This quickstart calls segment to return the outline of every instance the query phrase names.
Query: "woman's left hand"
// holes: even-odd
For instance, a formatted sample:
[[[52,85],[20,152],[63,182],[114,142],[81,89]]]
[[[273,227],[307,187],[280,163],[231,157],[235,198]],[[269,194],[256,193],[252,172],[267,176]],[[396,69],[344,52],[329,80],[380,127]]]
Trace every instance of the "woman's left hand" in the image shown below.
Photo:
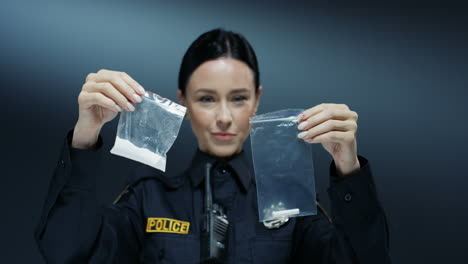
[[[324,148],[331,154],[335,162],[337,170],[339,176],[345,176],[360,169],[360,164],[357,155],[357,145],[356,138],[358,114],[350,110],[348,106],[344,104],[320,104],[301,113],[298,120],[299,124],[297,128],[303,131],[297,135],[308,143],[321,143]]]

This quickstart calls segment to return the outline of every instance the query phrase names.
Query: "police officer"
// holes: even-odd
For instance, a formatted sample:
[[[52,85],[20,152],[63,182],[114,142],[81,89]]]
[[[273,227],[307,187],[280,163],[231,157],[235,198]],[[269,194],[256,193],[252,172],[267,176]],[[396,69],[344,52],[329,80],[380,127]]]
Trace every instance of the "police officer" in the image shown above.
[[[246,159],[242,146],[249,133],[249,118],[255,115],[262,93],[256,55],[247,40],[240,34],[220,29],[216,29],[203,34],[193,42],[183,58],[179,74],[177,97],[187,109],[187,115],[198,142],[198,149],[189,168],[177,177],[166,178],[162,172],[146,167],[131,179],[125,190],[113,204],[99,209],[96,203],[95,169],[101,150],[102,139],[99,135],[102,126],[113,119],[120,111],[134,111],[134,104],[141,102],[145,90],[125,72],[102,70],[88,75],[79,95],[79,117],[74,129],[70,131],[64,143],[59,164],[54,173],[39,224],[36,231],[36,237],[41,253],[49,263],[199,263],[201,258],[201,235],[205,170],[206,163],[213,164],[211,180],[214,201],[223,208],[229,222],[226,241],[226,253],[220,261],[225,263],[390,263],[388,248],[388,232],[384,212],[378,200],[368,160],[357,154],[356,136],[358,115],[343,104],[321,104],[306,110],[299,115],[298,137],[311,144],[320,143],[332,156],[329,194],[332,205],[331,218],[322,209],[316,216],[294,217],[277,228],[269,228],[258,220],[255,179],[250,162]]]

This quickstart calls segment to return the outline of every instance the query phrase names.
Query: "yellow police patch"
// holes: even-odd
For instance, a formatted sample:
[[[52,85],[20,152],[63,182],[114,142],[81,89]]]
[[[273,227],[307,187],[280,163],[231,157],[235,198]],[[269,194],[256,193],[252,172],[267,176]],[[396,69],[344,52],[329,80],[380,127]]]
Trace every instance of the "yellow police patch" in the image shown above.
[[[188,234],[189,230],[190,223],[188,222],[173,219],[167,218],[148,218],[146,232],[154,232],[171,233],[184,234]]]

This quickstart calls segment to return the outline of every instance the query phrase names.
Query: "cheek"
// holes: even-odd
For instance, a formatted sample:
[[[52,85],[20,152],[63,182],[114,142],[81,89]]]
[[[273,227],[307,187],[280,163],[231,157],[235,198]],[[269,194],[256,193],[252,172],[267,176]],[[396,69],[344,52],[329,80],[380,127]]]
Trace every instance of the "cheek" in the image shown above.
[[[244,109],[244,110],[239,112],[237,116],[238,116],[236,124],[241,131],[247,134],[249,133],[249,129],[250,127],[249,122],[249,118],[252,116],[253,112],[248,109]]]
[[[209,111],[206,111],[194,109],[190,109],[190,117],[192,124],[192,126],[198,129],[203,129],[209,127],[213,117],[212,118],[213,113]]]

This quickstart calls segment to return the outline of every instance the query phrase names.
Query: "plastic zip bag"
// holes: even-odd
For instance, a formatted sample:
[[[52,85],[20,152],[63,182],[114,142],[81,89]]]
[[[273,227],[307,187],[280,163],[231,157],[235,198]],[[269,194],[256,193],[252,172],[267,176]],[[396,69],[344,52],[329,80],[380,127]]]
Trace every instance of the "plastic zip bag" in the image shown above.
[[[261,222],[280,219],[287,219],[291,217],[317,214],[314,169],[312,155],[312,146],[297,138],[298,130],[298,121],[297,116],[304,110],[298,109],[286,109],[257,116],[250,118],[250,133],[253,162],[256,180],[259,218]]]
[[[135,111],[131,112],[122,112],[120,116],[115,143],[110,153],[140,162],[165,172],[166,164],[166,154],[176,139],[186,112],[186,108],[156,94],[150,92],[146,92],[141,103],[135,104]]]

